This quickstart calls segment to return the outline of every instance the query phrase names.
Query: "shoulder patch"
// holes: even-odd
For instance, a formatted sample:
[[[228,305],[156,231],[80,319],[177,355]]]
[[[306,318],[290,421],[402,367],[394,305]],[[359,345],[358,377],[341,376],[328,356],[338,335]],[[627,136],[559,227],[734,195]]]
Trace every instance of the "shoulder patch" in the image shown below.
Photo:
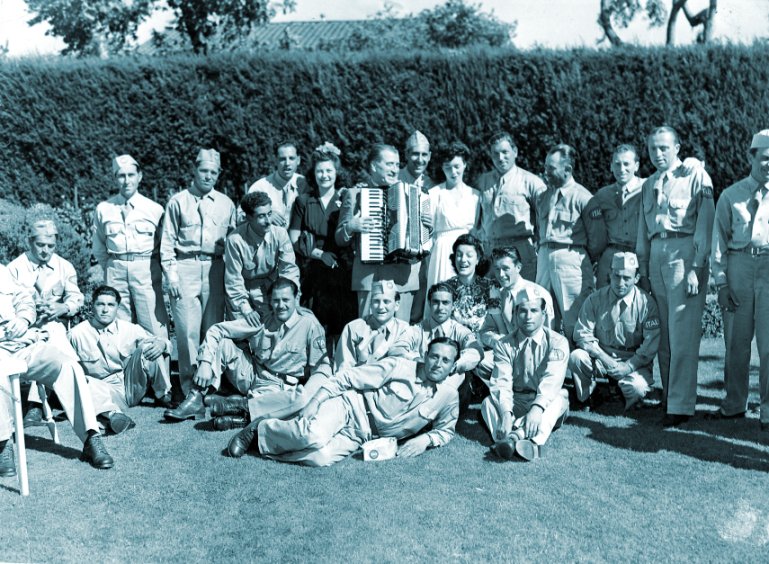
[[[325,336],[322,336],[315,338],[312,343],[312,347],[322,352],[326,352],[326,341]]]
[[[713,199],[714,195],[713,192],[713,188],[709,186],[703,186],[701,190],[702,195],[704,198]]]
[[[590,213],[590,217],[593,219],[598,219],[602,217],[602,210],[599,208],[594,208]]]
[[[659,319],[655,318],[651,318],[646,320],[642,326],[646,329],[654,329],[659,328],[660,324]]]
[[[566,357],[564,351],[561,350],[556,348],[551,350],[548,356],[548,360],[557,361],[561,361],[565,359]]]

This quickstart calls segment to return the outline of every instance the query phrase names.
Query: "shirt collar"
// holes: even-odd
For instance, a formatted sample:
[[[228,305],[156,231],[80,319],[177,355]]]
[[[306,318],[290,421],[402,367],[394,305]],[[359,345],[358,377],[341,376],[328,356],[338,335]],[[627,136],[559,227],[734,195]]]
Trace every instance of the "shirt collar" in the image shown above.
[[[30,271],[46,268],[51,270],[55,270],[51,263],[53,256],[49,260],[47,263],[42,263],[37,261],[33,258],[29,252],[26,252],[25,255],[29,264]]]
[[[497,173],[499,176],[500,180],[505,181],[507,181],[511,179],[516,173],[518,168],[516,164],[512,164],[514,165],[506,172],[502,174],[501,175],[498,171]]]
[[[287,331],[288,330],[295,326],[299,321],[300,317],[298,309],[283,323]]]
[[[295,188],[298,173],[294,173],[290,179],[286,182],[280,174],[276,171],[273,171],[269,178],[269,182],[277,189],[283,191],[288,187]]]
[[[118,319],[115,319],[112,323],[105,327],[101,329],[95,326],[91,318],[89,321],[94,330],[98,333],[105,332],[111,334],[118,334],[118,326],[117,328]]]
[[[521,331],[517,331],[518,337],[518,342],[522,343],[529,338],[535,342],[539,347],[544,343],[545,337],[544,325],[530,337],[528,337]]]
[[[756,179],[751,174],[750,178],[754,185],[751,191],[756,194],[761,195],[764,190],[769,190],[769,182],[762,184]]]

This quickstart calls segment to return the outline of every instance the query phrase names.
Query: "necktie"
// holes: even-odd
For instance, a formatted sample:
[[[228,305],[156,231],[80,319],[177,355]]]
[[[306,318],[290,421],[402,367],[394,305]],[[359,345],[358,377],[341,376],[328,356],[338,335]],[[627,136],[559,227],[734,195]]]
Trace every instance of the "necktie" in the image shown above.
[[[521,366],[525,378],[528,379],[534,377],[534,342],[532,338],[526,338],[523,343],[521,349],[521,355],[522,359]]]
[[[371,343],[370,349],[371,353],[370,356],[376,359],[381,358],[385,353],[388,347],[387,338],[387,329],[383,326],[378,329]]]
[[[504,316],[506,321],[507,321],[508,325],[512,324],[513,314],[513,300],[511,291],[508,289],[504,289],[502,297],[503,299],[503,303],[502,307]]]
[[[47,280],[49,273],[49,268],[45,265],[38,265],[36,280],[34,286],[36,292],[41,302],[45,300],[46,296],[46,292],[48,288]]]
[[[432,338],[433,340],[440,337],[444,337],[446,335],[445,334],[441,326],[437,326],[433,331],[433,335]]]
[[[667,173],[662,173],[660,175],[655,183],[654,189],[657,201],[658,206],[662,207],[665,199],[664,189],[667,179]]]
[[[124,223],[125,223],[128,216],[131,208],[127,202],[125,202],[121,207],[120,212],[121,210],[121,216],[122,218]]]

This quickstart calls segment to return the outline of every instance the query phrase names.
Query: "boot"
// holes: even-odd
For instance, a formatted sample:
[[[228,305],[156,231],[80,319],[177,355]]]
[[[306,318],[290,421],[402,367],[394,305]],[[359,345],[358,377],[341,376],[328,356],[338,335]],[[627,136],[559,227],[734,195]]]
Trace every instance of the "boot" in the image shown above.
[[[238,396],[230,397],[216,397],[206,398],[205,404],[210,408],[211,417],[216,417],[226,415],[242,415],[248,413],[248,403],[247,398]]]
[[[135,422],[129,417],[121,412],[116,411],[108,416],[109,426],[110,430],[116,435],[134,427],[135,427]]]
[[[0,477],[11,477],[16,475],[16,470],[14,461],[13,444],[11,440],[0,442]]]
[[[164,419],[172,421],[183,421],[189,419],[201,419],[205,418],[205,406],[203,402],[203,395],[199,389],[192,389],[176,409],[167,409],[164,413]]]
[[[26,428],[43,425],[43,418],[42,405],[37,403],[30,403],[28,407],[27,411],[23,418],[23,427]]]
[[[95,468],[100,469],[111,469],[114,465],[114,460],[109,454],[104,445],[101,436],[97,434],[92,434],[87,439],[84,445],[83,451],[81,455],[81,460],[85,461]]]
[[[242,457],[251,446],[257,436],[257,430],[259,423],[265,418],[258,418],[253,421],[231,439],[228,445],[228,452],[231,457],[236,458]]]
[[[225,415],[216,417],[213,420],[213,427],[217,430],[227,430],[244,427],[249,423],[249,419],[241,415]]]

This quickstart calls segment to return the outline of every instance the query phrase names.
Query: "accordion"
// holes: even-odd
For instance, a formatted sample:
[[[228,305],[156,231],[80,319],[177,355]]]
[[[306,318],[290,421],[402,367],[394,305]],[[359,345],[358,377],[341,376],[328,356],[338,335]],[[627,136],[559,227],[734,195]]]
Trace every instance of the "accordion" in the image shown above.
[[[421,213],[430,213],[429,195],[423,193],[420,187],[399,182],[387,188],[366,187],[360,188],[360,198],[361,218],[374,218],[375,226],[374,231],[360,234],[360,262],[371,264],[401,262],[416,263],[429,253],[426,247],[430,240],[429,230],[421,224]]]

